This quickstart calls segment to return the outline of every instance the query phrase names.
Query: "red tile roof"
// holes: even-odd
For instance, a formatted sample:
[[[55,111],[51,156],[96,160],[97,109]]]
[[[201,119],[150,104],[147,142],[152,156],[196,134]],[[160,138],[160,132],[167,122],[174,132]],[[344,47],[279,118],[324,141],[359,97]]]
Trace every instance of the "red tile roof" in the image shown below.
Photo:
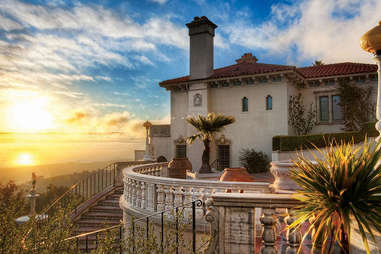
[[[219,68],[214,70],[214,72],[208,79],[223,78],[239,76],[256,74],[260,74],[276,72],[283,71],[291,70],[295,70],[296,68],[295,66],[279,65],[259,63],[239,63],[241,64],[236,64],[225,67]],[[160,85],[164,85],[175,84],[183,82],[189,81],[189,76],[184,76],[178,78],[167,80],[160,82]]]
[[[327,64],[322,65],[307,67],[297,68],[297,72],[306,78],[313,78],[344,75],[363,73],[377,72],[377,65],[371,64],[354,63],[348,62],[343,62],[345,63]]]
[[[282,71],[293,70],[295,71],[305,78],[313,78],[335,76],[351,74],[377,72],[377,65],[372,64],[368,64],[345,62],[346,63],[328,64],[308,67],[296,68],[295,66],[279,65],[259,63],[244,63],[236,64],[221,68],[215,69],[213,74],[205,80],[211,79],[220,78],[236,77],[246,75],[262,74]],[[186,82],[190,80],[190,76],[184,76],[178,78],[167,80],[160,82],[160,86],[175,84]]]

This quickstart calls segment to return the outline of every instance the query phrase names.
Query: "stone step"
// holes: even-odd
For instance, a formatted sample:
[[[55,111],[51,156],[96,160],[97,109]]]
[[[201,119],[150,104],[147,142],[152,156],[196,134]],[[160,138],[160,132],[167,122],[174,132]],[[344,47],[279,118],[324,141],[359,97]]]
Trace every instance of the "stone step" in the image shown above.
[[[119,207],[119,200],[107,199],[106,200],[100,201],[98,204],[101,206],[110,206]]]
[[[107,226],[111,226],[120,224],[120,220],[118,219],[111,220],[107,218],[106,218],[102,220],[91,220],[87,219],[81,220],[77,222],[76,221],[76,225],[78,225],[78,227],[82,227],[95,226],[101,225],[105,227]]]
[[[108,199],[119,200],[122,194],[114,194],[107,196],[106,199]]]
[[[112,213],[101,211],[89,211],[81,216],[81,220],[83,218],[89,219],[109,218],[120,218],[120,220],[123,216],[123,214],[122,212],[116,213],[112,212]]]
[[[92,207],[91,206],[90,211],[104,211],[116,213],[122,213],[122,210],[118,207],[107,205],[97,205]]]

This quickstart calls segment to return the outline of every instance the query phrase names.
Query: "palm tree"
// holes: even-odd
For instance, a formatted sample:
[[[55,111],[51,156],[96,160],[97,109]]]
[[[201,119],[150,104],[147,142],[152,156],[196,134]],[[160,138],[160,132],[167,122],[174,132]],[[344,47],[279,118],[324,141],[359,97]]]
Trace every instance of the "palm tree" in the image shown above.
[[[313,66],[317,66],[324,65],[324,62],[320,60],[315,60],[315,63],[314,61]]]
[[[213,139],[215,133],[220,131],[226,126],[235,122],[235,118],[231,116],[227,116],[219,114],[210,113],[206,116],[200,115],[196,117],[190,117],[185,120],[194,127],[197,131],[197,133],[187,138],[187,143],[191,144],[197,139],[201,139],[204,145],[204,150],[202,156],[202,165],[198,173],[212,173],[209,163],[210,153],[210,143]]]
[[[339,245],[342,253],[348,254],[350,249],[350,233],[356,224],[366,250],[369,254],[368,235],[375,241],[373,230],[381,232],[381,163],[378,163],[381,155],[380,142],[367,144],[366,139],[362,147],[355,147],[353,143],[336,145],[332,143],[323,151],[318,150],[323,159],[314,158],[316,163],[300,155],[295,163],[296,168],[290,171],[291,176],[302,189],[296,196],[303,204],[296,211],[297,220],[290,227],[298,227],[308,220],[311,224],[304,237],[314,229],[313,241],[315,245],[322,245],[321,253],[332,253],[334,243]]]

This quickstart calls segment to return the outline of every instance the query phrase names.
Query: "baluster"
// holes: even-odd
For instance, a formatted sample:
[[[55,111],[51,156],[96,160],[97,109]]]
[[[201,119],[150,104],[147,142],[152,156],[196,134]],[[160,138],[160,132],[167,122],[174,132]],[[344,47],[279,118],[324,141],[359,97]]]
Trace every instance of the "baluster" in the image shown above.
[[[165,190],[164,188],[165,196],[165,209],[168,210],[172,208],[173,208],[173,193],[172,186],[164,186]]]
[[[157,211],[161,211],[164,210],[165,206],[165,197],[164,186],[162,185],[157,185]]]
[[[133,185],[133,181],[132,179],[128,179],[129,183],[128,181],[129,195],[129,203],[132,207],[133,205],[133,194],[134,190]]]
[[[134,180],[133,179],[131,184],[132,188],[132,201],[131,203],[134,208],[136,206],[137,198],[136,181]]]
[[[146,184],[143,182],[140,183],[141,191],[141,201],[140,208],[145,209],[146,207],[146,200],[147,202],[146,193]]]
[[[182,186],[177,186],[179,187],[174,187],[174,206],[178,207],[183,205],[183,190]]]
[[[147,192],[146,201],[146,205],[147,209],[153,212],[154,210],[155,212],[155,202],[156,192],[155,194],[156,189],[155,185],[151,183],[146,183],[146,194]]]
[[[274,229],[275,221],[273,217],[274,213],[275,213],[274,209],[265,208],[264,211],[263,215],[260,219],[260,220],[263,225],[263,232],[262,237],[264,245],[261,249],[261,253],[264,254],[276,254],[277,252],[274,246],[275,244],[275,233]]]
[[[294,228],[290,229],[290,227],[287,232],[287,236],[288,246],[286,250],[286,254],[296,254],[298,251],[301,241],[301,236],[300,229],[298,228]],[[295,216],[295,211],[291,209],[288,209],[288,213],[290,215],[284,219],[289,227],[296,219]],[[302,251],[299,253],[303,253]]]
[[[141,183],[140,181],[136,181],[135,184],[136,194],[136,198],[135,207],[140,208],[141,204]]]
[[[190,220],[191,218],[192,210],[191,206],[192,198],[192,187],[183,187],[184,191],[184,204],[186,204],[186,207],[184,209],[184,216],[185,220]]]

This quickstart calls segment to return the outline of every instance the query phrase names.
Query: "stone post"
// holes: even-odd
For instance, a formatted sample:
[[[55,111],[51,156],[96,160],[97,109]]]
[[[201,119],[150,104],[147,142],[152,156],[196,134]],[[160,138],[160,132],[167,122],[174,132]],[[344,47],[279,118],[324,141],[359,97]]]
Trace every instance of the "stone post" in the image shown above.
[[[377,98],[376,115],[377,121],[375,127],[380,134],[377,138],[376,141],[378,141],[381,137],[381,54],[379,54],[374,58],[378,66],[378,79]]]

